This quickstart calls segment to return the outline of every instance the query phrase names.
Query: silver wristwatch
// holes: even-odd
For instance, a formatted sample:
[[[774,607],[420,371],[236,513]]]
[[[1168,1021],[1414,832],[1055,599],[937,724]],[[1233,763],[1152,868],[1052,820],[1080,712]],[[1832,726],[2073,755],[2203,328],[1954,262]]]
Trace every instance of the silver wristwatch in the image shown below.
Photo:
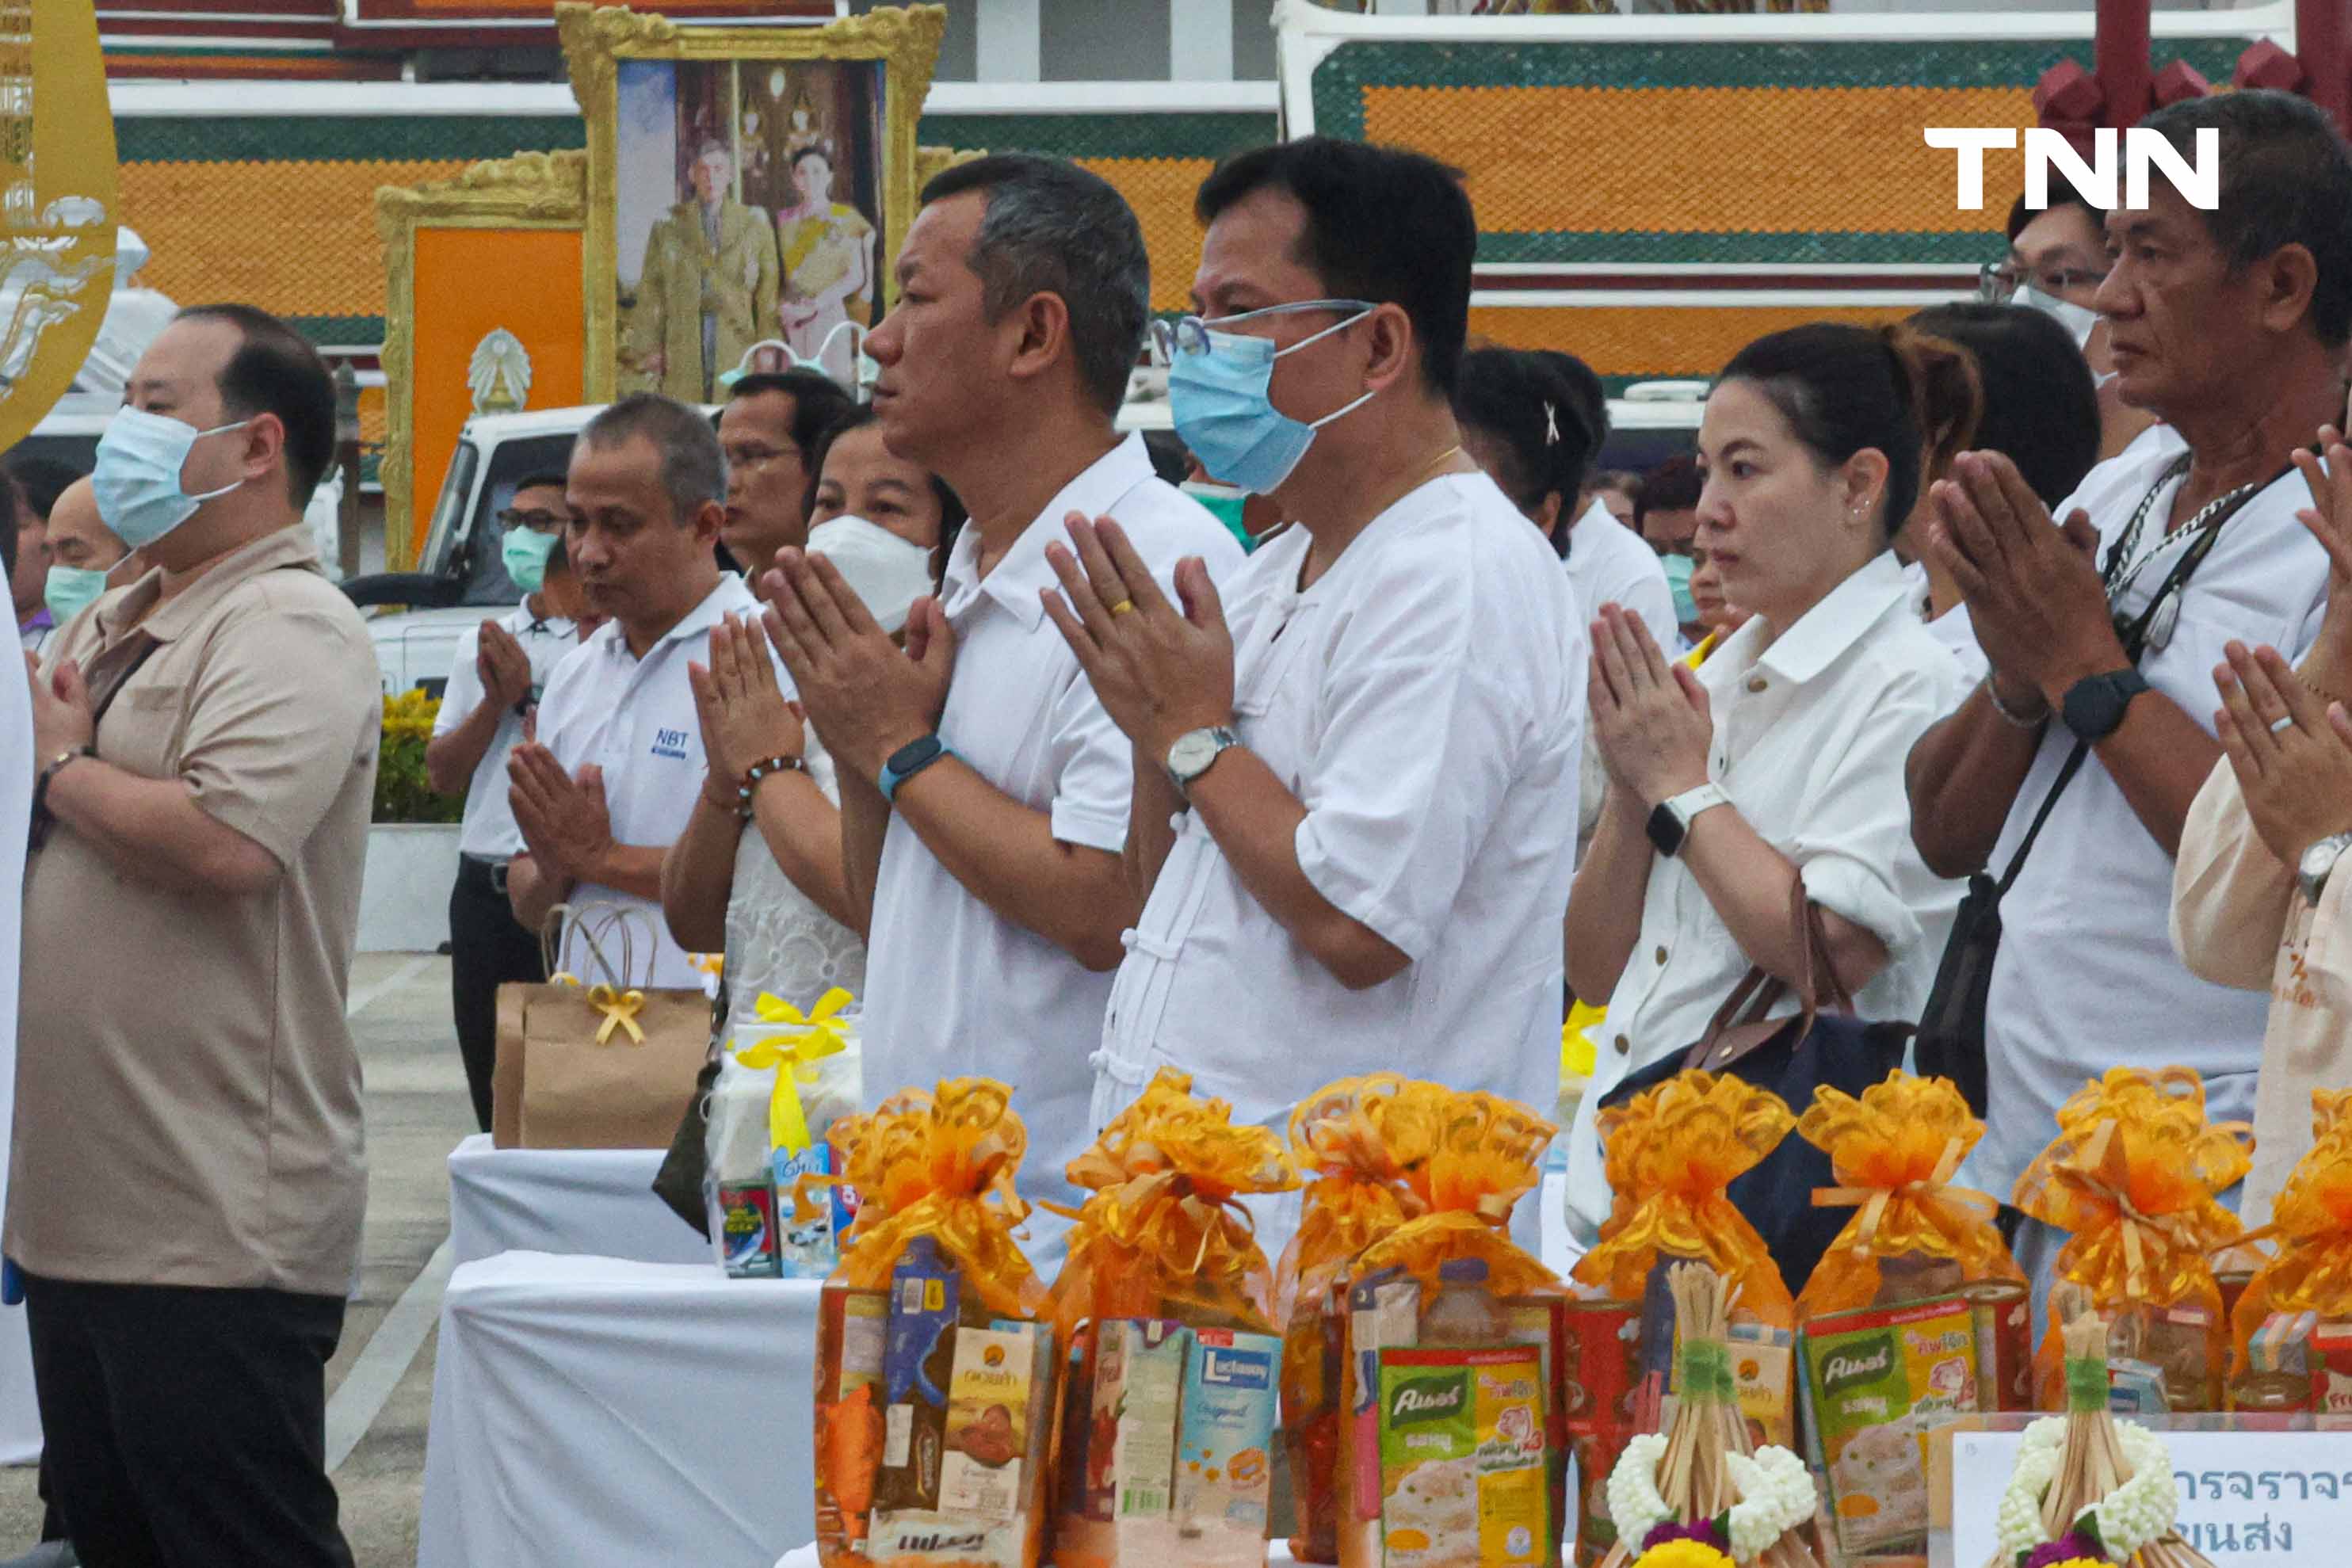
[[[1178,737],[1171,747],[1165,761],[1166,773],[1180,794],[1189,798],[1189,785],[1208,770],[1225,749],[1241,745],[1239,736],[1230,727],[1219,727],[1192,730]]]
[[[2333,869],[2347,849],[2352,849],[2352,832],[2336,834],[2316,841],[2303,852],[2297,870],[2298,884],[2306,901],[2314,905],[2318,903]]]

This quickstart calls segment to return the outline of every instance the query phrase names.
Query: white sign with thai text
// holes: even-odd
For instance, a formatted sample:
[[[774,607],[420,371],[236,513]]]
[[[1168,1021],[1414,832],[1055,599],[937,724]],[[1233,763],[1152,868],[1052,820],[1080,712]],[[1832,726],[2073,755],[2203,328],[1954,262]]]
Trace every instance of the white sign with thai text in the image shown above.
[[[2178,1531],[2187,1543],[2222,1568],[2336,1568],[2352,1560],[2352,1433],[2175,1432],[2165,1435],[2181,1500]],[[1953,1435],[1953,1561],[1957,1568],[1984,1568],[1997,1549],[1996,1518],[2021,1438],[2019,1433],[1960,1433]]]

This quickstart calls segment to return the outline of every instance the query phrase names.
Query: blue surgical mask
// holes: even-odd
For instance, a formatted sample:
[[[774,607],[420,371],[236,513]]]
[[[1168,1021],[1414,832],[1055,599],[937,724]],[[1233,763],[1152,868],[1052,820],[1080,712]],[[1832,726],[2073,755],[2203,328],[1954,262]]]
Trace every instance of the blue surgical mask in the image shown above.
[[[243,480],[192,497],[183,489],[182,473],[194,444],[202,437],[238,429],[250,421],[241,421],[201,431],[178,419],[126,406],[116,413],[97,445],[92,480],[95,497],[105,525],[131,549],[145,549],[185,522],[204,503],[238,489]]]
[[[48,570],[45,584],[44,601],[57,625],[62,626],[106,591],[108,572],[53,564]]]
[[[556,535],[524,527],[513,527],[505,531],[501,542],[501,561],[510,580],[526,593],[537,592],[543,587],[546,566],[557,539]]]
[[[1675,614],[1678,623],[1688,625],[1697,622],[1698,612],[1689,587],[1695,563],[1689,556],[1670,553],[1661,559],[1671,592]]]
[[[1213,325],[1190,316],[1160,334],[1170,357],[1169,394],[1176,431],[1211,476],[1253,494],[1268,495],[1291,475],[1321,427],[1370,401],[1371,392],[1309,423],[1282,414],[1270,402],[1269,389],[1276,361],[1355,324],[1377,307],[1361,300],[1318,300],[1278,306],[1222,318]],[[1304,310],[1351,311],[1343,320],[1278,350],[1270,339],[1218,330],[1223,324]]]

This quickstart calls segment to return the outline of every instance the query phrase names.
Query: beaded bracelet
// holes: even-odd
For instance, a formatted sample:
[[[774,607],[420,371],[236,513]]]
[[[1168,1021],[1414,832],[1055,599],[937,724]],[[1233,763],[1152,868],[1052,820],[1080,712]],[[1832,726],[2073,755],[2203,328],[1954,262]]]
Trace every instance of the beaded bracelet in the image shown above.
[[[795,757],[773,756],[757,761],[746,769],[738,789],[738,813],[747,822],[753,815],[753,804],[759,785],[766,778],[779,773],[796,770],[806,773],[808,769],[804,759]]]
[[[2049,716],[2047,707],[2040,716],[2029,718],[2015,713],[2003,703],[1999,693],[1996,676],[1989,672],[1983,681],[1984,689],[1992,707],[2000,717],[2014,727],[2030,731],[2039,731],[2046,723]]]

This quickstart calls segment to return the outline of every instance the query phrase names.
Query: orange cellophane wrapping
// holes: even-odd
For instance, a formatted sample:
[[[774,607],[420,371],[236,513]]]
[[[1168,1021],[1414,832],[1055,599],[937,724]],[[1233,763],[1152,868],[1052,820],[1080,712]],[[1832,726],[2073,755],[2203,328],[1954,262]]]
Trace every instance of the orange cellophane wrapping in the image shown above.
[[[1949,1186],[1954,1172],[1985,1131],[1955,1085],[1943,1079],[1922,1079],[1899,1071],[1857,1098],[1822,1085],[1795,1130],[1830,1155],[1838,1186],[1815,1193],[1816,1206],[1853,1204],[1858,1211],[1818,1264],[1795,1304],[1800,1319],[1871,1306],[1877,1301],[1884,1259],[1921,1258],[1954,1261],[1966,1281],[2025,1279],[1993,1224],[1998,1204],[1987,1195]]]
[[[1066,1260],[1045,1304],[1060,1346],[1080,1345],[1083,1357],[1065,1395],[1070,1405],[1056,1427],[1051,1475],[1058,1486],[1063,1473],[1062,1443],[1092,1407],[1094,1370],[1090,1342],[1078,1337],[1087,1324],[1115,1319],[1171,1319],[1198,1327],[1273,1334],[1273,1273],[1238,1195],[1295,1191],[1299,1180],[1278,1135],[1265,1126],[1233,1124],[1229,1102],[1194,1098],[1190,1074],[1162,1067],[1137,1100],[1105,1126],[1094,1145],[1066,1167],[1071,1184],[1094,1191],[1075,1217]],[[1112,1568],[1117,1547],[1087,1533],[1080,1521],[1065,1520],[1055,1559],[1085,1568]],[[1055,1514],[1072,1511],[1076,1499],[1055,1499]]]
[[[1558,1127],[1512,1102],[1484,1092],[1443,1092],[1433,1146],[1424,1165],[1406,1177],[1423,1210],[1363,1249],[1347,1272],[1357,1279],[1394,1267],[1420,1281],[1425,1301],[1438,1289],[1443,1266],[1457,1259],[1478,1259],[1487,1266],[1486,1291],[1502,1299],[1566,1294],[1566,1286],[1558,1274],[1511,1240],[1507,1229],[1515,1203],[1540,1182],[1539,1163]],[[1347,1568],[1370,1568],[1380,1561],[1378,1520],[1359,1520],[1336,1504],[1339,1561]],[[1354,1422],[1339,1421],[1334,1473],[1352,1475],[1356,1465]],[[1343,1411],[1355,1406],[1357,1359],[1352,1341],[1343,1341],[1340,1401]]]
[[[2352,1106],[2352,1090],[2315,1092],[2315,1145],[2294,1168],[2273,1205],[2269,1233],[2277,1250],[2256,1272],[2233,1312],[2234,1369],[2242,1374],[2248,1370],[2249,1341],[2272,1313],[2314,1312],[2324,1321],[2352,1318],[2352,1123],[2343,1113]]]
[[[2212,1124],[2207,1118],[2202,1081],[2194,1071],[2177,1067],[2153,1071],[2119,1066],[2086,1084],[2058,1111],[2059,1135],[2020,1177],[2012,1201],[2025,1215],[2071,1234],[2055,1262],[2055,1278],[2084,1288],[2095,1309],[2112,1318],[2129,1312],[2146,1316],[2183,1310],[2207,1315],[2209,1382],[2218,1390],[2228,1342],[2211,1255],[2242,1237],[2242,1226],[2216,1197],[2243,1178],[2251,1166],[2252,1131],[2245,1123]],[[2036,1360],[2046,1406],[2055,1399],[2064,1354],[2053,1322]]]
[[[1595,1246],[1574,1267],[1572,1278],[1614,1300],[1642,1301],[1653,1270],[1662,1258],[1706,1262],[1737,1289],[1735,1315],[1793,1330],[1795,1306],[1762,1238],[1726,1197],[1728,1183],[1760,1163],[1792,1128],[1796,1120],[1779,1096],[1731,1076],[1692,1070],[1598,1115],[1598,1129],[1604,1143],[1604,1170],[1612,1191],[1612,1209]]]
[[[1441,1085],[1384,1073],[1334,1082],[1295,1108],[1288,1129],[1294,1163],[1307,1180],[1299,1224],[1276,1272],[1276,1317],[1285,1336],[1281,1396],[1297,1534],[1291,1541],[1294,1561],[1309,1563],[1336,1562],[1338,1519],[1337,1465],[1340,1412],[1339,1361],[1345,1315],[1334,1292],[1366,1248],[1428,1210],[1429,1162],[1455,1093]]]
[[[847,1151],[839,1178],[802,1176],[792,1196],[802,1218],[813,1218],[812,1193],[838,1178],[861,1195],[859,1213],[825,1292],[887,1290],[900,1255],[918,1237],[929,1236],[960,1271],[963,1284],[1002,1317],[1036,1319],[1045,1293],[1011,1233],[1027,1215],[1013,1182],[1026,1145],[1025,1128],[1009,1106],[1010,1090],[992,1080],[965,1079],[940,1082],[934,1094],[908,1088],[873,1112],[836,1123],[831,1137]],[[868,1386],[840,1401],[834,1396],[842,1356],[841,1326],[827,1311],[818,1345],[814,1424],[820,1561],[829,1568],[869,1563],[853,1543],[865,1538],[885,1424]],[[1043,1552],[1043,1511],[1030,1521],[1025,1560],[1034,1564]]]

